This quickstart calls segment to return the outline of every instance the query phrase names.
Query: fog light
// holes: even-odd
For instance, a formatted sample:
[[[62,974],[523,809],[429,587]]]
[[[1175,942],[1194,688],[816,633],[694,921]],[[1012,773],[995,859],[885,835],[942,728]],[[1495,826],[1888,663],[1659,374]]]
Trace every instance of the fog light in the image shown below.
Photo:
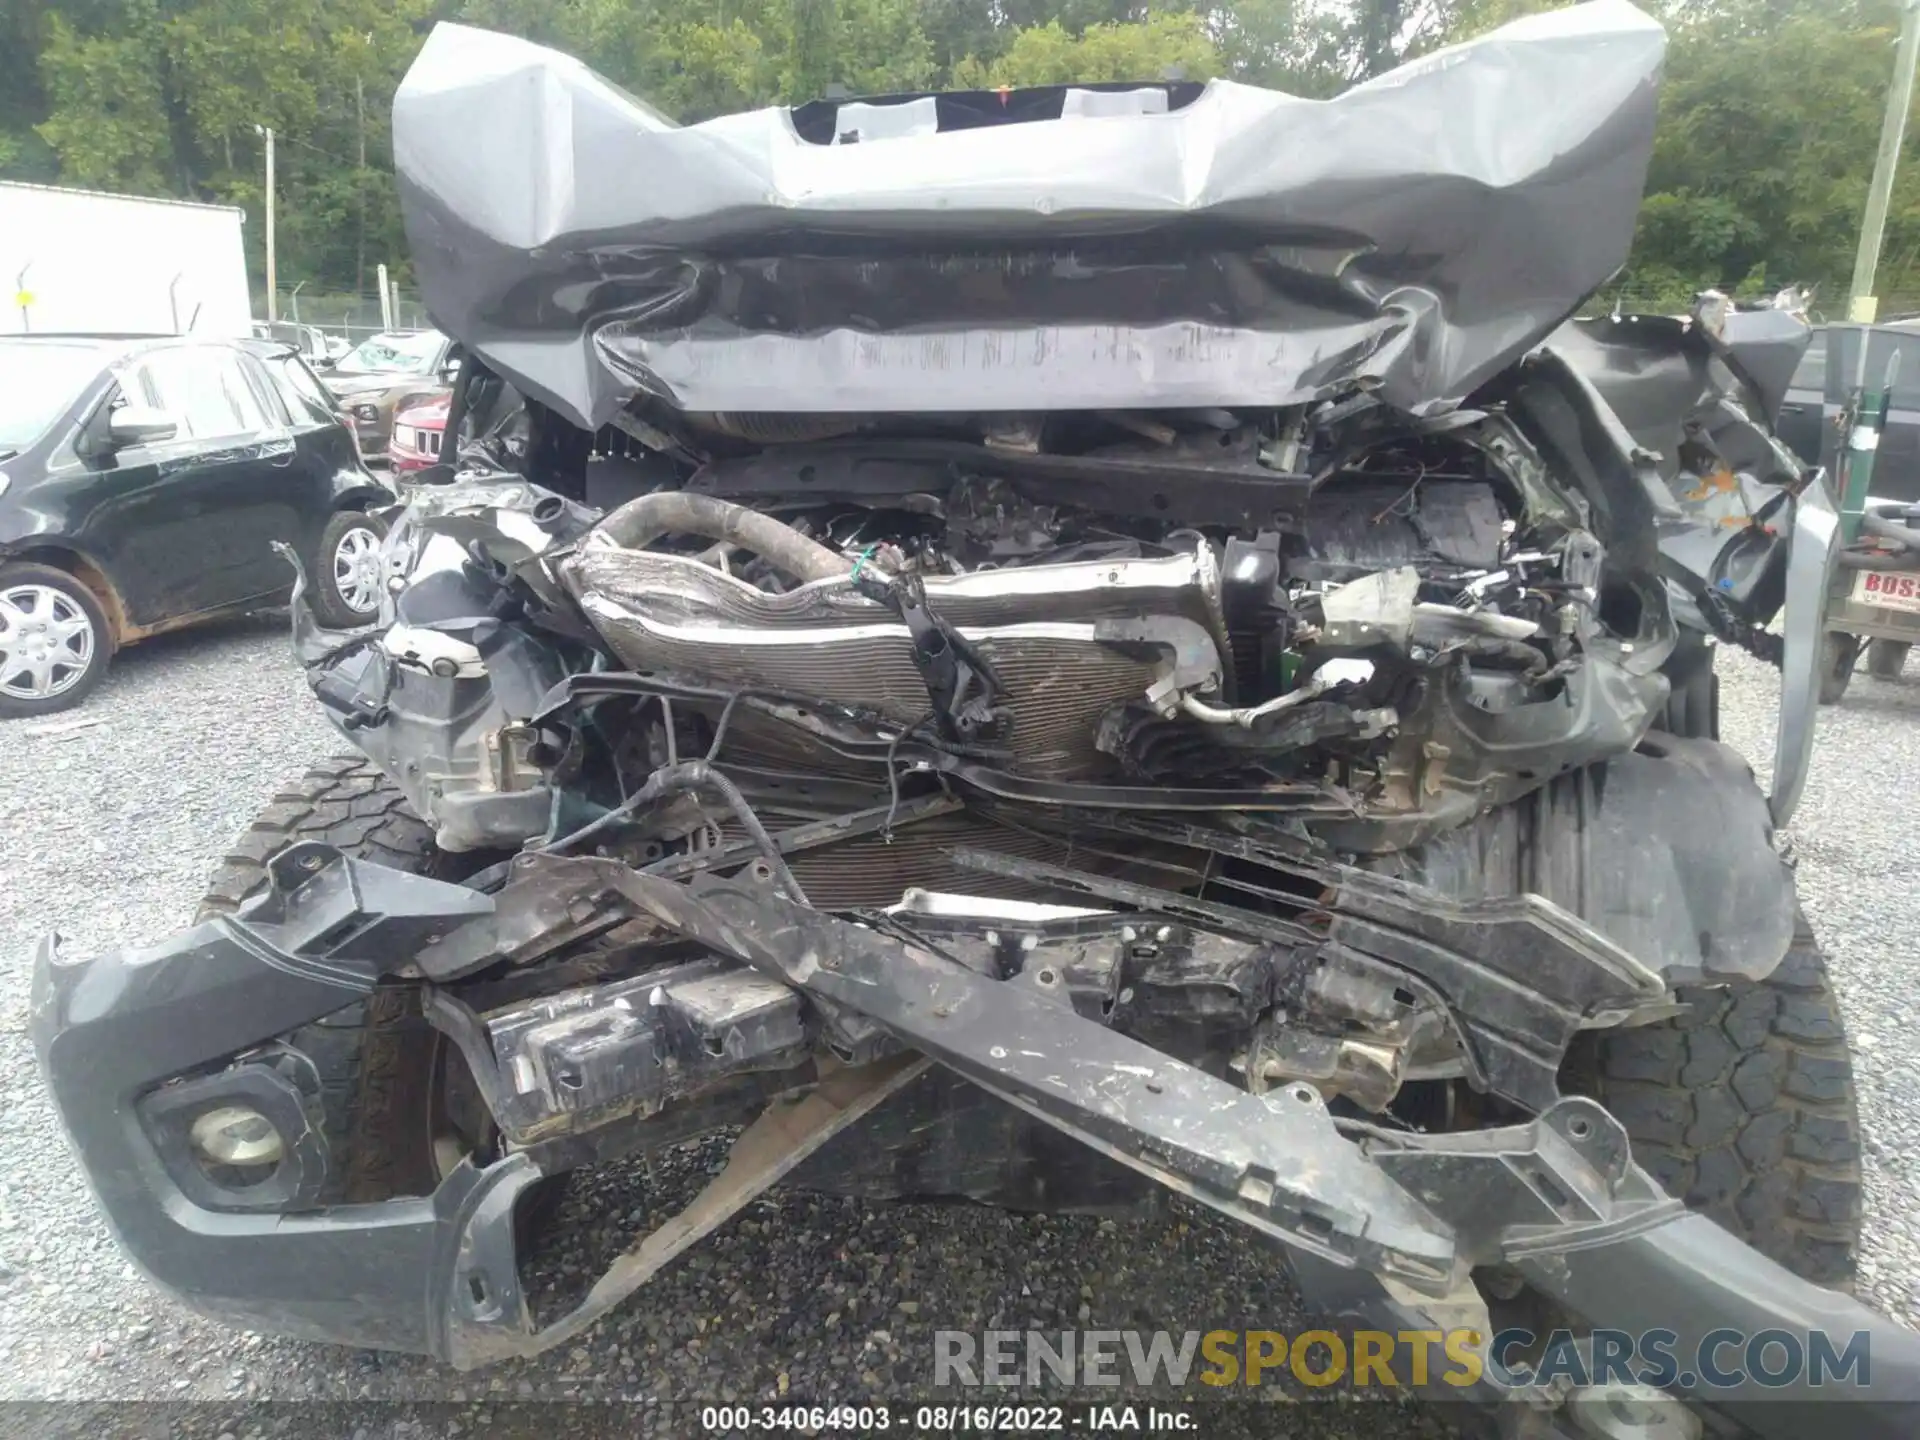
[[[212,1163],[236,1167],[255,1167],[279,1164],[284,1154],[284,1142],[279,1132],[265,1116],[246,1106],[223,1106],[206,1111],[194,1120],[189,1131],[190,1144],[198,1154]]]

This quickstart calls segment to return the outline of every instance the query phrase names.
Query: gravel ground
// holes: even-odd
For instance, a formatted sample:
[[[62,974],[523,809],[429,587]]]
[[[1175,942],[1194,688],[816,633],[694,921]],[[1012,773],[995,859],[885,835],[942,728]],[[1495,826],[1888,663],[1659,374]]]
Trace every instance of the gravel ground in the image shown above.
[[[1204,1214],[1184,1211],[1153,1222],[1016,1218],[960,1207],[879,1208],[776,1191],[571,1347],[542,1359],[463,1377],[418,1359],[291,1343],[226,1331],[190,1317],[147,1289],[110,1241],[45,1104],[24,1029],[30,944],[50,927],[86,951],[158,938],[186,922],[214,861],[281,781],[339,747],[288,659],[278,616],[156,641],[120,656],[105,687],[77,713],[0,728],[0,1053],[0,1400],[453,1401],[474,1412],[465,1429],[503,1434],[506,1414],[475,1406],[590,1394],[660,1403],[792,1397],[835,1404],[920,1390],[931,1371],[931,1330],[947,1327],[1300,1328],[1306,1318],[1270,1255]],[[1920,759],[1920,675],[1894,686],[1861,675],[1843,707],[1824,712],[1815,770],[1794,837],[1807,907],[1833,954],[1857,1047],[1871,1159],[1862,1293],[1884,1314],[1920,1324],[1920,1005],[1901,938],[1920,932],[1920,895],[1909,879],[1920,819],[1897,802]],[[589,1175],[567,1200],[568,1228],[539,1262],[565,1276],[666,1213],[720,1163],[713,1145],[686,1147],[639,1169]],[[1208,1423],[1207,1433],[1411,1436],[1449,1433],[1434,1412],[1405,1405],[1289,1407],[1284,1428],[1264,1405]],[[1726,667],[1722,705],[1728,737],[1751,756],[1769,752],[1775,690],[1770,673],[1737,660]],[[102,1434],[90,1411],[0,1409],[0,1432]],[[341,1436],[368,1429],[344,1411],[321,1427]],[[237,1433],[275,1433],[256,1411]],[[671,1430],[697,1429],[690,1413]]]

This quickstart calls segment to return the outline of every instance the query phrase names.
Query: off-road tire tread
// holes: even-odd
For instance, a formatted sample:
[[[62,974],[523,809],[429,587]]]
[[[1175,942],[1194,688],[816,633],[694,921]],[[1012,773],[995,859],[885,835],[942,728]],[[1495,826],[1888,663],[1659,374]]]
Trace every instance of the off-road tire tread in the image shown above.
[[[1818,703],[1824,705],[1839,703],[1848,690],[1857,661],[1860,646],[1856,637],[1831,631],[1823,635],[1819,664]]]
[[[1867,648],[1867,666],[1869,674],[1874,678],[1885,681],[1896,681],[1901,678],[1910,648],[1910,643],[1879,639],[1870,642]]]
[[[432,1078],[433,1033],[420,1014],[415,989],[392,984],[376,989],[367,1000],[294,1032],[287,1041],[312,1059],[320,1078],[328,1153],[334,1158],[323,1202],[373,1201],[432,1188],[432,1158],[421,1123]],[[366,757],[346,754],[323,761],[277,793],[225,856],[199,906],[196,919],[231,913],[266,886],[266,862],[286,846],[299,841],[320,841],[354,856],[415,874],[436,874],[446,858],[436,847],[432,830],[412,812],[400,791]]]
[[[1593,1093],[1628,1130],[1635,1158],[1668,1190],[1803,1278],[1840,1290],[1853,1285],[1862,1209],[1862,1139],[1850,1056],[1825,959],[1803,915],[1789,951],[1776,970],[1759,982],[1679,992],[1691,1008],[1668,1022],[1601,1033],[1593,1049]]]

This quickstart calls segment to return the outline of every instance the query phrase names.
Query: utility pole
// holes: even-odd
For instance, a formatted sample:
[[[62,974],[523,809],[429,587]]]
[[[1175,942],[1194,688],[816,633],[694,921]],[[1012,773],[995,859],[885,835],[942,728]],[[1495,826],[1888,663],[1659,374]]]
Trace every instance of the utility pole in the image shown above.
[[[277,319],[275,217],[275,137],[272,128],[255,125],[256,132],[264,136],[265,146],[265,250],[267,305],[267,319],[270,324]]]
[[[364,291],[366,223],[366,141],[363,78],[356,74],[355,81],[356,113],[356,127],[358,139],[358,155],[355,179],[355,192],[357,204],[356,262],[355,294],[357,299]]]
[[[1916,60],[1920,58],[1920,0],[1905,0],[1893,83],[1889,92],[1850,291],[1849,320],[1869,325],[1876,318],[1877,300],[1875,293],[1876,274],[1894,179],[1900,157],[1915,79]]]

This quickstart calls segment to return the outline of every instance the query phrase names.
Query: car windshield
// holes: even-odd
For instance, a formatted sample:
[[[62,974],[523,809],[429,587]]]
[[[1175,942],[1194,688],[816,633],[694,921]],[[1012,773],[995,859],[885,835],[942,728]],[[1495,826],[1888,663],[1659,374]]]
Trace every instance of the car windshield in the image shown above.
[[[425,374],[430,372],[443,341],[439,333],[430,331],[413,334],[383,334],[364,341],[341,361],[341,369],[352,372],[411,374]]]
[[[306,327],[286,321],[254,326],[255,334],[260,337],[291,345],[304,354],[313,349],[310,335]]]
[[[38,441],[77,397],[80,391],[103,367],[100,350],[96,346],[25,341],[0,342],[0,456],[23,450]]]

